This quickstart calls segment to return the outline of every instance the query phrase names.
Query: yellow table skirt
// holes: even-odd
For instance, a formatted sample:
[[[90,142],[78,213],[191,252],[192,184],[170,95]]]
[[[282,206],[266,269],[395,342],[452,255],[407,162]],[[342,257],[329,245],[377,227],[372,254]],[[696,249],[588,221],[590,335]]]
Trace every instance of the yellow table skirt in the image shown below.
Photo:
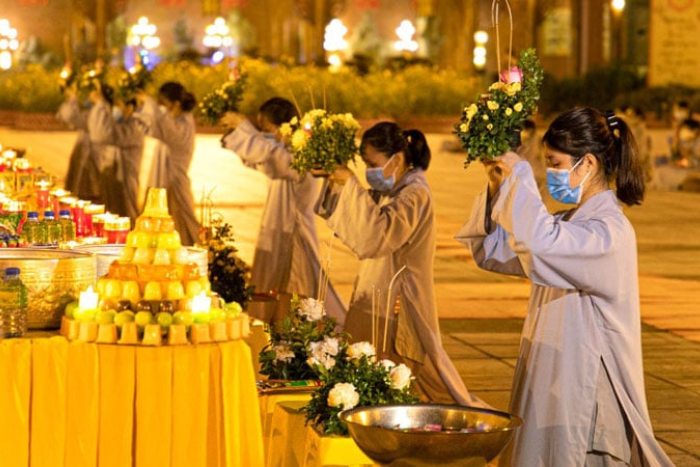
[[[278,400],[275,405],[272,419],[270,423],[270,432],[267,444],[267,467],[310,467],[333,466],[372,466],[376,465],[359,448],[351,437],[321,435],[310,425],[305,425],[305,413],[298,411],[301,407],[305,406],[307,402],[296,400]]]
[[[200,345],[152,347],[104,345],[67,341],[63,336],[37,339],[9,339],[0,342],[0,462],[3,467],[169,467],[198,467],[263,466],[264,462],[261,420],[250,348],[242,341]]]

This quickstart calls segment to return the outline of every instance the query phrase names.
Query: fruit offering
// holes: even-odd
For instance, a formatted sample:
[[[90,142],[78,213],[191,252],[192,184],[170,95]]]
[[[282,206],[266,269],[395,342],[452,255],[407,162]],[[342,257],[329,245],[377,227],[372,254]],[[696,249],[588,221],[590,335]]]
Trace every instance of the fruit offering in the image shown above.
[[[143,212],[136,220],[134,230],[128,233],[126,241],[119,258],[110,264],[107,274],[97,280],[96,295],[100,297],[99,304],[89,309],[84,309],[77,302],[66,307],[65,318],[70,326],[75,327],[74,323],[116,327],[119,343],[134,344],[141,340],[143,345],[158,345],[161,341],[153,336],[154,329],[160,329],[160,333],[168,339],[172,326],[181,326],[175,334],[188,336],[189,340],[195,343],[230,339],[235,330],[229,329],[233,322],[243,322],[248,316],[241,315],[240,304],[224,304],[219,297],[211,292],[211,285],[206,274],[196,263],[189,261],[188,249],[182,246],[180,237],[168,212],[166,190],[150,188],[148,193],[147,202]],[[70,329],[64,333],[70,336]],[[99,334],[110,336],[107,332]]]

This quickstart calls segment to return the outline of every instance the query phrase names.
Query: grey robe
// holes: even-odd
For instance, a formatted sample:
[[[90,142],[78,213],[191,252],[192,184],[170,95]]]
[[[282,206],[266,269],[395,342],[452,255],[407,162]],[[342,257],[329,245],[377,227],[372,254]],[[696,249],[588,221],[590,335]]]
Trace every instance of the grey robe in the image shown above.
[[[139,175],[143,152],[145,133],[147,129],[146,125],[138,119],[132,117],[120,122],[115,123],[113,131],[114,144],[120,149],[120,165],[117,169],[116,178],[121,187],[120,214],[130,217],[133,223],[140,214],[138,199],[139,187]]]
[[[167,182],[167,172],[168,146],[158,140],[153,147],[153,153],[150,159],[151,164],[148,170],[148,175],[146,181],[146,188],[153,187],[159,188],[165,186]],[[156,101],[147,95],[144,102],[137,115],[138,118],[147,122],[152,122],[161,111]]]
[[[237,154],[246,165],[257,168],[271,179],[266,203],[262,215],[260,231],[252,265],[251,282],[260,293],[275,290],[281,292],[296,293],[309,297],[317,297],[319,274],[321,266],[313,207],[318,196],[319,182],[309,174],[302,176],[290,167],[291,155],[282,144],[267,139],[246,119],[236,130],[226,135],[222,140],[223,146]],[[327,313],[336,319],[340,327],[345,323],[346,306],[329,282],[325,302]]]
[[[519,162],[501,186],[489,217],[486,192],[477,198],[470,218],[455,238],[470,248],[479,267],[497,272],[525,276],[533,283],[530,302],[522,333],[520,353],[515,373],[510,410],[525,419],[509,450],[502,457],[502,465],[530,467],[543,466],[584,466],[587,450],[595,449],[629,461],[630,453],[624,442],[615,442],[614,437],[624,435],[624,417],[629,424],[649,466],[668,466],[673,465],[655,440],[647,410],[643,374],[635,233],[613,191],[600,192],[573,211],[551,216],[543,204],[528,162]],[[603,426],[613,421],[620,412],[625,415],[611,433],[603,433]]]
[[[412,369],[425,395],[435,402],[469,405],[484,405],[481,401],[469,394],[460,376],[442,347],[434,294],[433,269],[436,235],[432,196],[423,171],[415,169],[405,174],[393,189],[384,196],[363,189],[354,176],[344,185],[326,184],[316,212],[327,218],[327,224],[344,243],[362,260],[351,299],[345,330],[351,334],[354,341],[372,341],[372,288],[382,293],[378,302],[381,316],[379,338],[375,343],[380,358],[396,359],[407,364]],[[388,310],[386,305],[388,287],[392,278],[403,266],[407,266],[393,285]],[[389,320],[386,353],[382,354],[384,343],[384,326],[388,311]],[[399,311],[394,313],[398,299]]]
[[[65,184],[65,188],[80,199],[98,202],[102,201],[102,194],[100,176],[100,170],[103,160],[114,157],[116,147],[106,144],[110,137],[110,124],[112,117],[111,112],[107,104],[102,102],[92,106],[89,110],[80,110],[77,99],[73,98],[61,104],[56,117],[78,131],[78,138],[71,155]]]
[[[150,135],[164,143],[168,147],[167,174],[166,185],[169,211],[182,240],[182,244],[188,246],[194,245],[198,239],[200,226],[194,211],[194,199],[188,174],[189,167],[193,157],[195,140],[195,125],[193,116],[190,112],[186,112],[175,118],[163,112],[156,115],[150,128]]]

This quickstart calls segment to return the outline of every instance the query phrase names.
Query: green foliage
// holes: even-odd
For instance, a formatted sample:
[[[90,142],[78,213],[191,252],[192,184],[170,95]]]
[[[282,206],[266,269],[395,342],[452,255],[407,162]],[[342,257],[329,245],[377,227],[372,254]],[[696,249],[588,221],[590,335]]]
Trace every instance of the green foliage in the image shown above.
[[[198,109],[201,119],[206,123],[213,125],[217,125],[220,119],[226,112],[239,110],[239,105],[242,98],[247,76],[245,73],[234,79],[228,80],[217,89],[205,95],[199,104]]]
[[[0,109],[9,110],[28,110],[34,112],[55,112],[63,99],[60,87],[61,81],[60,70],[47,71],[39,65],[27,65],[24,70],[12,70],[0,72]]]
[[[324,312],[320,317],[305,312],[306,308],[319,306],[323,307],[322,303],[313,299],[299,300],[295,295],[292,300],[291,309],[287,316],[270,331],[270,343],[262,349],[259,358],[261,365],[260,373],[266,375],[271,379],[298,380],[319,379],[316,369],[308,363],[310,347],[312,343],[324,341],[325,337],[336,338],[342,337],[335,332],[336,320],[326,316]]]
[[[544,77],[543,70],[533,48],[522,51],[517,67],[506,71],[507,76],[501,76],[500,80],[490,86],[488,94],[477,96],[477,101],[463,108],[461,123],[455,125],[456,133],[467,153],[466,165],[475,160],[492,159],[510,150],[513,134],[521,130],[524,121],[536,112],[540,96],[540,88]]]
[[[401,378],[404,382],[397,386],[399,379],[394,375],[405,370],[404,375],[410,375],[410,371],[403,365],[395,366],[391,361],[377,362],[374,355],[367,352],[359,354],[351,347],[343,345],[335,358],[335,365],[328,369],[322,366],[318,369],[322,386],[315,390],[309,403],[305,408],[307,423],[311,422],[321,431],[326,434],[344,435],[348,433],[346,425],[337,416],[343,410],[358,407],[376,406],[394,404],[414,404],[419,402],[412,389],[411,384],[412,379]],[[350,406],[343,405],[342,401],[356,402]],[[339,398],[337,391],[342,388],[342,392]]]
[[[250,280],[250,268],[244,261],[237,256],[237,250],[233,245],[234,240],[232,226],[219,219],[213,219],[212,224],[213,234],[212,238],[208,243],[208,274],[212,290],[220,295],[226,303],[237,302],[245,309],[250,298],[254,291],[253,287],[248,285]]]

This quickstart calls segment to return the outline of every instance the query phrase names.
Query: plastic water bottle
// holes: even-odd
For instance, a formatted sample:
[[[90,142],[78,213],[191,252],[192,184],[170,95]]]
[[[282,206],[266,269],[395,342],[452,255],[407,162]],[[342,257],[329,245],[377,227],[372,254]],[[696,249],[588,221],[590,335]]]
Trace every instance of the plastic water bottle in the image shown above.
[[[47,243],[53,245],[57,245],[61,241],[63,236],[62,232],[62,228],[55,216],[53,211],[45,211],[44,216],[43,225],[45,226],[47,239]]]
[[[59,225],[61,226],[62,234],[62,241],[67,242],[75,240],[76,236],[76,227],[74,222],[71,217],[71,213],[70,210],[60,210]]]
[[[2,320],[3,337],[22,337],[26,334],[27,328],[27,290],[20,278],[20,269],[15,267],[5,268],[5,279],[0,285],[0,316]]]
[[[39,220],[38,213],[33,211],[27,214],[27,219],[22,229],[22,232],[26,239],[28,244],[33,245],[41,245],[47,243],[47,239],[46,230],[43,224]]]

